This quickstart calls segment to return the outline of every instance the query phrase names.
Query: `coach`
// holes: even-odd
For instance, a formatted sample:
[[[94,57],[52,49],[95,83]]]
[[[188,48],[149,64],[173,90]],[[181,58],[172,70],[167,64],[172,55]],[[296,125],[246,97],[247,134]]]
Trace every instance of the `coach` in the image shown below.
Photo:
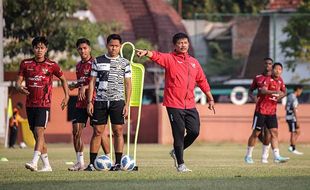
[[[173,36],[174,51],[170,53],[163,53],[155,51],[141,50],[136,50],[139,57],[146,56],[161,66],[165,69],[165,84],[163,105],[166,106],[172,129],[172,132],[174,140],[174,148],[170,153],[175,162],[176,167],[178,172],[188,172],[192,171],[185,166],[183,158],[183,151],[187,148],[195,141],[199,134],[200,126],[199,115],[195,107],[194,90],[196,83],[206,95],[208,99],[209,109],[215,112],[214,105],[214,100],[210,90],[210,87],[204,74],[199,62],[188,54],[189,44],[189,39],[187,35],[183,33],[178,33]],[[186,128],[186,134],[184,137],[185,131]]]

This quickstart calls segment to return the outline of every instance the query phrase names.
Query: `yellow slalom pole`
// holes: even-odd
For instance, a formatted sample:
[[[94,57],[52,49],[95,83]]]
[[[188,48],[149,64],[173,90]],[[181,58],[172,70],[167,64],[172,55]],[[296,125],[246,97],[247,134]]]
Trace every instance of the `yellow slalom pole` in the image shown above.
[[[131,106],[129,102],[128,116],[127,127],[127,155],[130,155],[130,135],[131,129],[130,131],[131,127],[131,117],[130,110],[131,110],[130,108]],[[135,47],[133,43],[129,42],[126,42],[122,44],[120,52],[120,53],[123,58],[123,49],[125,45],[130,45],[132,48],[132,52],[130,58],[130,64],[131,66],[133,62],[133,58],[135,53]]]

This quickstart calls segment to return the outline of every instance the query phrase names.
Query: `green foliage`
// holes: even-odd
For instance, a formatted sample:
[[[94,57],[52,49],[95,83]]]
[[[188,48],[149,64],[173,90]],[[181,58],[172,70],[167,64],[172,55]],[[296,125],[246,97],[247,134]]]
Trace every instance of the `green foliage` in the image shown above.
[[[72,56],[78,56],[75,45],[75,43],[78,38],[85,37],[91,41],[94,54],[102,53],[103,49],[99,45],[97,40],[98,36],[105,36],[111,33],[120,32],[121,28],[120,24],[116,23],[91,23],[87,20],[79,20],[72,17],[72,14],[78,10],[83,9],[87,9],[87,1],[83,0],[52,0],[54,1],[46,0],[4,0],[4,14],[5,24],[4,33],[6,40],[4,51],[4,55],[10,59],[10,63],[6,63],[5,70],[15,70],[19,60],[14,58],[18,55],[30,55],[32,52],[31,40],[36,36],[46,36],[49,41],[49,51],[60,52],[67,52],[68,57],[65,59],[60,61],[60,64],[63,69],[69,69],[75,66],[75,62]]]
[[[144,39],[138,39],[134,44],[136,49],[141,49],[154,50],[155,48],[148,40]],[[126,45],[123,50],[124,56],[126,59],[130,60],[132,54],[132,50],[131,46],[127,45]],[[149,60],[147,57],[138,58],[135,53],[134,59],[133,57],[133,62],[136,63],[144,63]]]
[[[219,43],[215,42],[210,42],[209,45],[210,53],[213,56],[209,59],[208,64],[204,65],[203,66],[207,76],[231,76],[235,73],[239,73],[240,70],[242,65],[242,60],[233,58],[232,57],[227,51],[223,51],[224,47],[220,47]]]
[[[195,13],[205,14],[212,13],[259,13],[268,4],[269,0],[229,0],[231,1],[223,0],[182,0],[182,17],[186,19],[191,19],[195,17]],[[178,9],[178,1],[180,0],[172,0],[172,5]]]
[[[299,60],[310,63],[310,0],[304,0],[300,7],[298,9],[297,13],[301,13],[291,17],[288,21],[287,26],[283,28],[283,32],[287,35],[287,40],[280,43],[282,51],[289,60],[287,64],[290,69],[294,71],[296,65],[296,61]]]

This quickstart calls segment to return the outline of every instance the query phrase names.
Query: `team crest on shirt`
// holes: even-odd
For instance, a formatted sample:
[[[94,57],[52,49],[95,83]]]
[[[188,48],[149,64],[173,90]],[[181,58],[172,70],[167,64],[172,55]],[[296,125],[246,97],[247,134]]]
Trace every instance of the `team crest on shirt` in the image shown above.
[[[195,63],[191,63],[191,66],[195,69],[196,68],[196,64]]]
[[[42,68],[42,73],[46,75],[47,73],[48,75],[48,69],[46,68]]]

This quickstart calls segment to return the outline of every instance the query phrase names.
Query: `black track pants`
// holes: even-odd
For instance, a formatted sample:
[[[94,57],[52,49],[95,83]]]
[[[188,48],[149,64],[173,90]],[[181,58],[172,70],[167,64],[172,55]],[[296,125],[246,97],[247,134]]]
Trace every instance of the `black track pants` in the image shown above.
[[[200,124],[199,115],[196,109],[197,108],[189,109],[183,109],[171,108],[167,107],[168,117],[169,115],[170,123],[172,128],[172,132],[174,140],[174,148],[177,160],[177,161],[179,165],[184,163],[183,157],[183,153],[185,149],[191,145],[195,140],[198,137],[200,129]],[[186,128],[186,134],[184,137],[185,131]]]

